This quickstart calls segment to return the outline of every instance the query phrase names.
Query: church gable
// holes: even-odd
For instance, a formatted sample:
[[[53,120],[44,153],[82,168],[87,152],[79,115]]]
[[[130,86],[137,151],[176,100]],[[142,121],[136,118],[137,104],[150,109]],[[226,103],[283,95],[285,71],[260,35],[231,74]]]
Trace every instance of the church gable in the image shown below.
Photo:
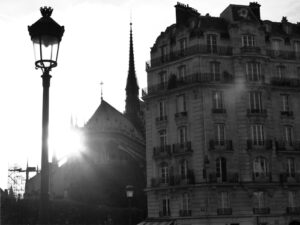
[[[106,101],[102,100],[100,105],[96,111],[87,123],[84,128],[85,128],[91,131],[95,131],[116,132],[114,131],[120,132],[128,136],[134,137],[141,140],[142,141],[144,140],[143,136],[132,123],[132,122],[127,119],[124,115],[108,103]]]

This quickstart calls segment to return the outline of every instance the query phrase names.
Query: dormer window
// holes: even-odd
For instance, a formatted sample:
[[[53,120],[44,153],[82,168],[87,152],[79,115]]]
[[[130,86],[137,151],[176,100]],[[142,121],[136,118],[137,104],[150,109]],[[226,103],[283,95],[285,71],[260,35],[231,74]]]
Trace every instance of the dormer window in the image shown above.
[[[275,40],[272,40],[272,49],[275,51],[279,51],[280,50],[281,40],[277,39],[273,39]]]
[[[242,47],[254,47],[255,45],[255,37],[254,35],[250,35],[246,34],[248,35],[242,35]]]

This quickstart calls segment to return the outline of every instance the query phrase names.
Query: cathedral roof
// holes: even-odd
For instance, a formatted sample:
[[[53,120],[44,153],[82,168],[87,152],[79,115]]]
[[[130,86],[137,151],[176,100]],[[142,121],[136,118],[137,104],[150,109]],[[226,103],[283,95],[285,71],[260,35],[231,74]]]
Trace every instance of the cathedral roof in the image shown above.
[[[142,141],[144,141],[143,135],[141,133],[128,118],[103,99],[102,99],[101,103],[95,112],[89,120],[84,127],[84,129],[86,129],[90,131],[95,131],[116,132],[120,132],[128,136],[139,139]]]

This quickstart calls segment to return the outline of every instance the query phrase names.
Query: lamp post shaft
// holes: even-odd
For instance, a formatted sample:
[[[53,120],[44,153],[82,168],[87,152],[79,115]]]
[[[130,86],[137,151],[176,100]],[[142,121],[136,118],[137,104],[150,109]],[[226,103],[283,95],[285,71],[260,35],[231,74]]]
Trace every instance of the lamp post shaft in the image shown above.
[[[42,76],[43,84],[43,100],[42,123],[42,145],[41,168],[41,185],[40,208],[40,223],[43,224],[48,224],[49,220],[49,172],[48,149],[48,138],[49,116],[49,94],[50,82],[51,76],[48,69],[45,69]]]

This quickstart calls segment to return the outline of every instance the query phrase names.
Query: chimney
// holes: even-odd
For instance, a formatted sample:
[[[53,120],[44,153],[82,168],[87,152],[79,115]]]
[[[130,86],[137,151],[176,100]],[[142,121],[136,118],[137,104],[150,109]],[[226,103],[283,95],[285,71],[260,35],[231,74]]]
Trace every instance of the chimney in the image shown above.
[[[250,2],[249,6],[252,11],[257,18],[257,19],[261,20],[260,13],[260,7],[261,5],[256,2]]]
[[[187,5],[177,2],[177,5],[175,5],[176,11],[176,24],[180,26],[182,25],[187,26],[189,25],[190,19],[194,18],[198,18],[200,15],[196,9],[189,7],[189,5]]]

